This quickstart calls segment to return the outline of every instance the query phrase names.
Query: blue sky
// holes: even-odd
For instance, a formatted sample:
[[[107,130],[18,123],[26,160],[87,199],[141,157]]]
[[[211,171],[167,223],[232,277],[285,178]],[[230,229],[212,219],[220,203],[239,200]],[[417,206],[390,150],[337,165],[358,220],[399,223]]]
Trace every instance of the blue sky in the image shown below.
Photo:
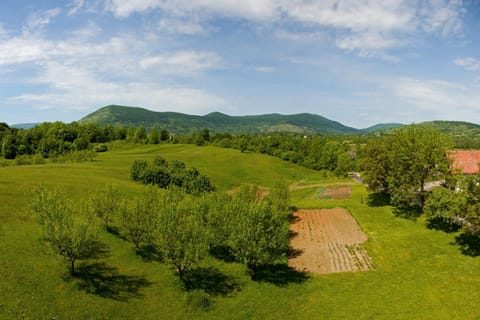
[[[0,1],[0,121],[11,123],[54,121],[75,121],[104,105],[113,104],[142,106],[152,110],[204,114],[215,111],[236,115],[274,113],[291,114],[305,112],[317,114],[359,128],[382,122],[412,123],[428,120],[461,120],[480,123],[480,1],[414,0],[87,0],[56,1],[51,0]]]

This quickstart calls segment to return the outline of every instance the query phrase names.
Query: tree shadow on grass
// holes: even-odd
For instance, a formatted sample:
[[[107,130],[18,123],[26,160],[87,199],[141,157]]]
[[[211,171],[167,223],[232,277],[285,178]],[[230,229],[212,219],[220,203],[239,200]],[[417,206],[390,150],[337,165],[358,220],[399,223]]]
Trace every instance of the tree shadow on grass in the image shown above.
[[[426,225],[428,229],[431,229],[443,231],[447,233],[453,233],[459,231],[461,228],[461,226],[457,224],[452,223],[448,220],[445,219],[441,217],[438,217],[434,218],[428,219]]]
[[[369,192],[368,197],[366,202],[368,206],[375,207],[381,207],[390,205],[390,197],[388,194],[381,192],[373,192],[375,193],[370,193]]]
[[[147,280],[143,277],[119,274],[116,267],[109,267],[109,266],[102,262],[102,263],[85,264],[78,267],[75,276],[77,283],[79,289],[84,290],[88,293],[96,295],[101,297],[125,302],[132,298],[140,298],[144,296],[140,293],[140,289],[151,285],[152,283]]]
[[[455,242],[454,244],[459,246],[460,250],[463,254],[467,256],[474,257],[480,256],[480,235],[469,233],[471,232],[465,232],[456,237],[455,238]]]
[[[258,270],[255,276],[255,280],[259,282],[266,282],[271,283],[278,286],[286,286],[292,283],[302,283],[310,278],[308,273],[299,271],[291,267],[286,264],[275,264],[266,266]]]
[[[210,254],[214,257],[225,262],[234,262],[236,261],[235,257],[232,253],[231,248],[227,246],[217,246],[210,249]]]
[[[136,250],[136,254],[141,257],[145,261],[149,262],[154,261],[163,261],[163,258],[161,252],[159,252],[155,246],[151,245],[144,245],[137,249]]]
[[[120,228],[115,226],[108,225],[106,228],[107,232],[122,240],[127,241],[129,240],[120,232]]]
[[[398,217],[415,221],[421,216],[422,212],[421,208],[413,206],[403,206],[399,207],[395,207],[392,211],[395,216]]]
[[[88,258],[93,259],[99,259],[108,257],[110,253],[108,246],[103,243],[99,241],[95,241],[92,245],[92,250]]]
[[[236,291],[240,291],[240,283],[233,277],[223,274],[221,271],[214,267],[197,267],[186,272],[183,279],[183,285],[187,291],[201,290],[213,296],[222,295],[226,296]]]

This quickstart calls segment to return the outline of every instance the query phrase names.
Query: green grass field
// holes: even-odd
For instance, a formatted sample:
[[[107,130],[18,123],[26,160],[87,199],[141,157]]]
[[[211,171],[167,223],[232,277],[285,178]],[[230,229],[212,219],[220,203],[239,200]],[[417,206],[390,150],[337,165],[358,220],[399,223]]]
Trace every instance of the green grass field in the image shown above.
[[[458,234],[427,229],[422,218],[415,221],[395,217],[390,207],[378,203],[370,204],[364,186],[352,183],[353,191],[350,200],[311,200],[308,196],[319,187],[291,191],[291,199],[298,208],[346,207],[370,238],[365,245],[377,270],[364,272],[323,275],[310,275],[307,279],[279,271],[272,280],[265,276],[262,281],[252,282],[243,265],[211,258],[203,262],[197,272],[196,291],[190,292],[181,288],[178,278],[168,266],[143,259],[136,255],[132,244],[106,232],[100,237],[106,248],[104,256],[84,264],[78,264],[82,276],[74,279],[68,277],[66,267],[57,256],[51,254],[42,242],[40,228],[32,219],[28,211],[28,195],[33,186],[43,183],[58,186],[80,202],[98,187],[107,184],[119,186],[129,198],[143,188],[129,179],[129,169],[133,161],[139,159],[151,160],[158,153],[168,160],[179,159],[207,174],[220,191],[230,190],[242,183],[253,183],[268,187],[273,185],[276,180],[283,179],[290,183],[304,181],[329,184],[338,181],[326,181],[316,172],[267,156],[211,147],[199,147],[180,145],[141,146],[140,147],[101,154],[92,162],[76,164],[51,164],[36,166],[15,166],[0,168],[0,319],[480,319],[480,257],[462,253]],[[198,290],[204,290],[212,296],[212,305],[204,309]]]

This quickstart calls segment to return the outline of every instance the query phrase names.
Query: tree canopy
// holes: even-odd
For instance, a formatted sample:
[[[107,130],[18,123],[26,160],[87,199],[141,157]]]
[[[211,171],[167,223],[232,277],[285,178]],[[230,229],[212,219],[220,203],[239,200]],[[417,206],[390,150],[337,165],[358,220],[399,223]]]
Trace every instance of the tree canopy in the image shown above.
[[[381,138],[368,144],[363,153],[362,165],[364,172],[364,180],[371,191],[382,191],[390,195],[393,204],[400,207],[417,206],[422,208],[426,197],[425,184],[428,180],[441,180],[450,174],[450,161],[447,156],[447,152],[450,146],[449,140],[437,130],[413,125],[395,130],[392,134]]]

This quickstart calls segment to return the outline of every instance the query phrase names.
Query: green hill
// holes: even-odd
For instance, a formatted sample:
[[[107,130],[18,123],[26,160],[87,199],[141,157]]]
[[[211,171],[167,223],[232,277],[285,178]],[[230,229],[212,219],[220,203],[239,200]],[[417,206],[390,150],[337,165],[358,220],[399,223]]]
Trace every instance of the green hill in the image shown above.
[[[158,127],[176,133],[187,133],[192,130],[207,129],[213,132],[247,133],[281,131],[303,133],[338,134],[355,133],[360,133],[361,130],[345,126],[338,122],[330,120],[322,116],[306,113],[291,115],[270,114],[246,116],[231,116],[217,112],[211,113],[204,116],[189,115],[175,112],[155,112],[142,108],[111,105],[102,108],[86,116],[79,121],[81,123],[95,123],[103,125],[112,124],[135,125],[142,125],[148,128],[153,127]]]
[[[453,141],[455,148],[470,149],[476,149],[480,148],[480,125],[472,123],[461,121],[429,121],[418,124],[421,126],[429,128],[437,128],[441,132],[451,137]]]
[[[404,126],[404,124],[396,123],[380,123],[364,129],[362,131],[369,133],[371,132],[380,131],[385,131],[398,128],[402,126]]]

